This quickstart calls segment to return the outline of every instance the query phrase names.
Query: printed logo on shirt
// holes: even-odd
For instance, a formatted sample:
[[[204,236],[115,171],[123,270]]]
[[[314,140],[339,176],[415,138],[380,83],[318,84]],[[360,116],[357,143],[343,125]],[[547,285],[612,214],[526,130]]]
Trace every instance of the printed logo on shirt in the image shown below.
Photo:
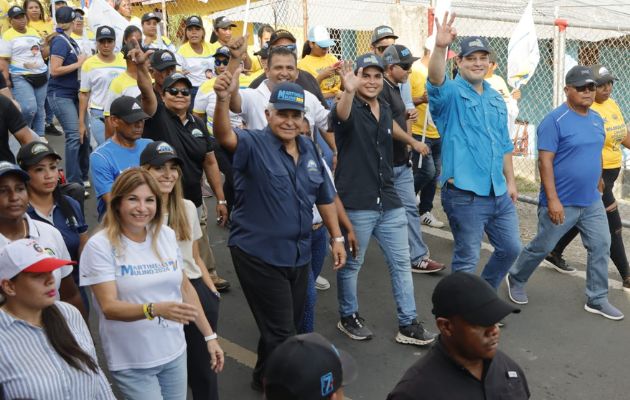
[[[196,128],[194,129],[193,129],[191,133],[193,137],[194,137],[198,138],[203,137],[203,133],[200,129]]]
[[[168,260],[162,263],[141,264],[127,265],[126,264],[120,265],[120,276],[135,276],[150,275],[168,272],[172,271],[176,271],[178,267],[175,260]]]
[[[310,159],[307,163],[307,171],[310,172],[318,172],[317,164],[314,160]]]
[[[334,387],[334,380],[332,372],[329,372],[321,376],[320,380],[321,390],[321,396],[326,397],[333,393]]]

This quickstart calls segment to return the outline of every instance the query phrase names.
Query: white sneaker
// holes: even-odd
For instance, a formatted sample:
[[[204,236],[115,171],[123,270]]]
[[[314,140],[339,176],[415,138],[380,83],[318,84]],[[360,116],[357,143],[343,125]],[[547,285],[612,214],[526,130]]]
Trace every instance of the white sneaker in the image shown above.
[[[317,290],[325,290],[329,289],[331,285],[327,279],[321,276],[318,276],[315,283],[315,286]]]
[[[434,216],[432,214],[430,211],[428,211],[422,215],[421,216],[421,224],[436,228],[442,228],[444,225],[444,223],[440,221]]]
[[[91,188],[91,182],[88,180],[84,181],[83,180],[83,185],[85,189],[87,189]]]

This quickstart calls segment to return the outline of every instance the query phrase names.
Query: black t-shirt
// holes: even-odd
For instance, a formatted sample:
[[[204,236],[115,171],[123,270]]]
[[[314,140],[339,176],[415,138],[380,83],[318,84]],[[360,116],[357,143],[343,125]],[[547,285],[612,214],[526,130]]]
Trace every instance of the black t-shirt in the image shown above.
[[[379,95],[379,99],[389,104],[392,112],[392,117],[403,130],[406,130],[406,107],[404,102],[402,99],[399,87],[395,84],[384,78],[383,89]],[[408,164],[409,160],[409,153],[406,144],[395,139],[393,141],[393,160],[394,166],[400,166]]]
[[[315,95],[320,102],[324,108],[328,109],[328,106],[326,100],[323,95],[319,84],[315,78],[309,73],[303,70],[298,69],[299,73],[295,83],[299,85],[305,90]],[[254,89],[258,87],[265,79],[268,79],[264,73],[260,75],[250,83],[249,87]]]
[[[336,188],[340,198],[347,209],[356,210],[388,210],[403,207],[393,183],[392,120],[389,104],[379,101],[380,109],[380,117],[377,121],[369,105],[363,100],[355,96],[353,100],[351,112],[348,120],[342,122],[337,118],[335,105],[331,113],[333,117],[333,126],[338,153],[338,159],[335,175]]]
[[[7,86],[6,81],[3,74],[1,72],[0,75],[0,90],[6,88]]]
[[[521,368],[510,358],[501,351],[497,351],[493,359],[484,362],[483,377],[481,381],[476,378],[466,369],[454,361],[448,354],[439,339],[426,355],[409,368],[393,390],[388,396],[386,400],[500,400],[504,399],[517,400],[524,400],[529,399],[530,393],[525,375]]]
[[[202,205],[201,180],[203,171],[203,165],[206,154],[215,150],[211,138],[203,121],[189,113],[185,126],[178,116],[166,108],[163,102],[159,102],[155,115],[145,122],[143,137],[158,141],[168,142],[175,150],[182,161],[183,185],[184,197],[194,203],[197,208]]]
[[[22,115],[13,102],[5,96],[0,95],[0,161],[8,161],[12,163],[16,162],[15,158],[9,147],[9,131],[14,133],[28,125],[22,116]]]

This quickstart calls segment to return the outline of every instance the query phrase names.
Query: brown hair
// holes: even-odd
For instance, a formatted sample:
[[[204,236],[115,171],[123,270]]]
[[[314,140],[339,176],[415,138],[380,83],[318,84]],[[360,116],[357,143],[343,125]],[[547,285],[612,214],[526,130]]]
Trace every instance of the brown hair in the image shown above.
[[[40,10],[40,20],[42,21],[46,21],[45,17],[46,17],[42,3],[38,0],[25,0],[22,7],[25,13],[30,3],[37,3],[38,6]],[[28,14],[26,14],[27,16],[27,20],[28,18]]]
[[[117,177],[111,189],[111,199],[107,206],[107,210],[103,223],[103,227],[110,242],[117,254],[121,254],[123,251],[121,240],[122,232],[122,223],[119,211],[122,200],[137,188],[143,185],[147,185],[156,198],[156,213],[149,228],[154,238],[151,245],[153,251],[156,256],[161,259],[160,253],[157,248],[157,239],[159,235],[163,221],[162,206],[162,199],[158,184],[148,171],[138,167],[134,167],[126,170]]]

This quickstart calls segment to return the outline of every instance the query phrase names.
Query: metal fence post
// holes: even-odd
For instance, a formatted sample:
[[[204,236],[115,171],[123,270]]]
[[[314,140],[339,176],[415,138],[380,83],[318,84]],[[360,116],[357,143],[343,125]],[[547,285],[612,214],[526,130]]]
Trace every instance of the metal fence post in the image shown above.
[[[554,60],[553,67],[553,76],[554,80],[553,89],[553,107],[555,108],[564,102],[564,93],[563,89],[564,87],[566,40],[566,30],[568,23],[566,20],[557,18],[554,22],[554,44],[553,48],[554,52],[553,56]]]

